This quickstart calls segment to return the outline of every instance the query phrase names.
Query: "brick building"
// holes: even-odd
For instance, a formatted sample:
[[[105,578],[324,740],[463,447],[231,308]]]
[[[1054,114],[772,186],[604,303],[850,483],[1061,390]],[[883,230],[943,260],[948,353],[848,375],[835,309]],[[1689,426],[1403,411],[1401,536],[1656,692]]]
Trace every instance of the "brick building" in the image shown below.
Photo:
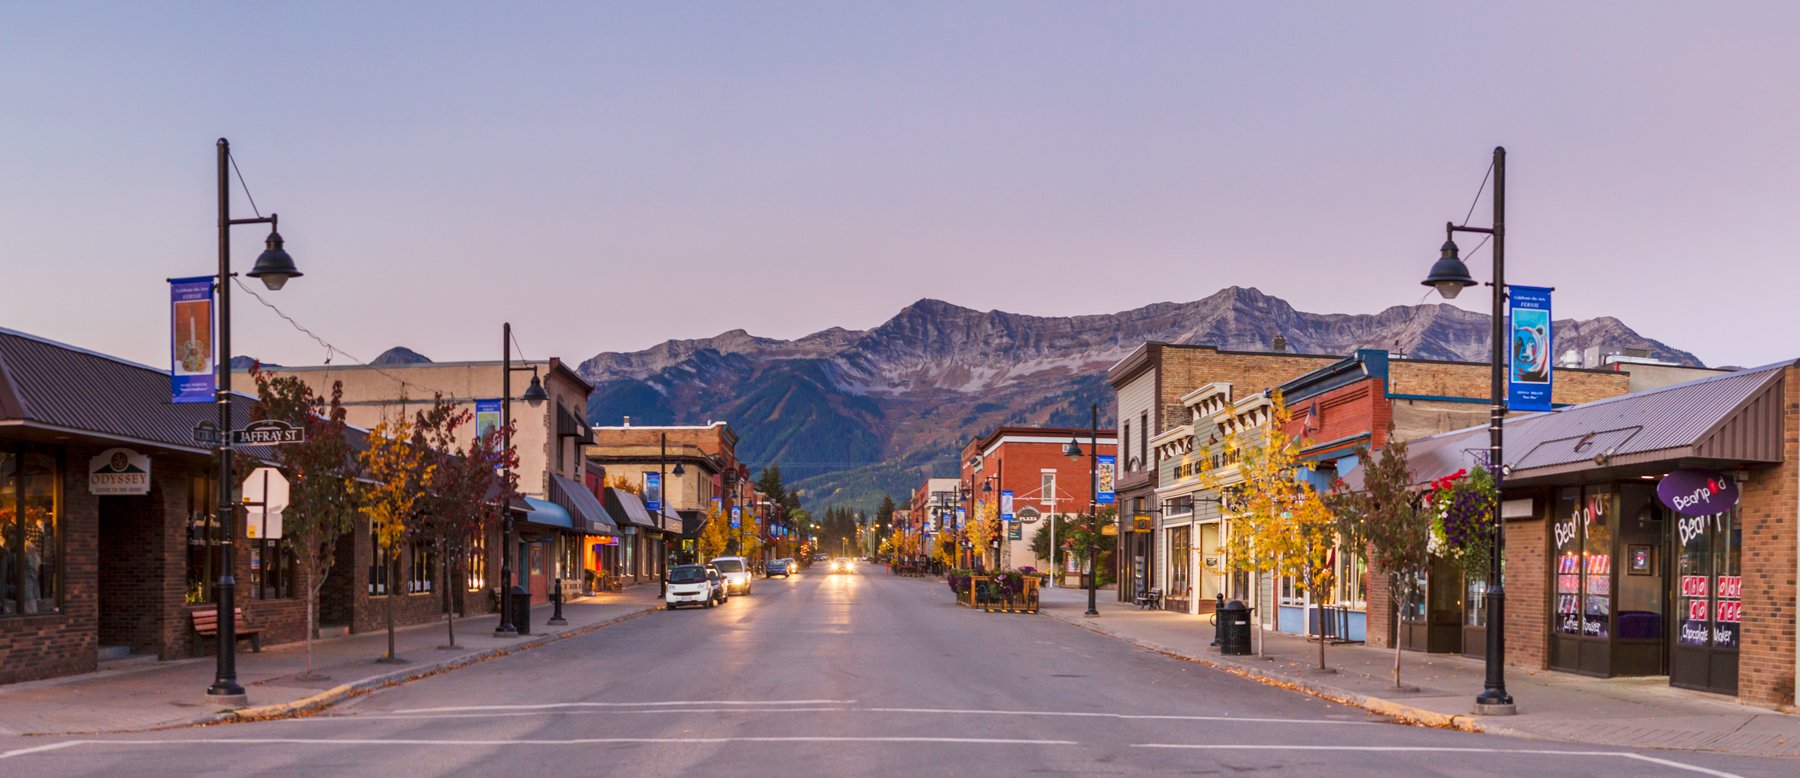
[[[579,592],[596,560],[583,552],[587,538],[617,535],[617,524],[588,482],[580,448],[591,436],[583,418],[592,387],[558,358],[540,362],[514,361],[514,369],[529,369],[549,398],[535,406],[523,399],[530,379],[516,372],[511,381],[512,444],[518,453],[518,489],[523,498],[513,505],[516,544],[512,551],[513,582],[528,589],[534,603],[549,602],[551,590],[560,583],[569,595]],[[442,581],[442,566],[422,545],[381,554],[366,521],[359,518],[357,530],[340,547],[340,570],[349,574],[330,577],[322,594],[321,622],[347,624],[353,633],[385,629],[385,597],[392,593],[402,599],[394,604],[398,624],[423,623],[442,618],[445,607],[464,612],[489,612],[503,572],[498,533],[471,551],[469,559],[453,561],[451,581]],[[469,361],[463,362],[265,368],[271,375],[296,377],[324,396],[339,382],[348,423],[367,429],[429,409],[438,397],[469,413],[473,422],[464,428],[463,443],[477,430],[499,425],[498,406],[506,387],[503,361]]]
[[[1800,558],[1795,536],[1800,528],[1800,401],[1796,400],[1800,363],[1782,363],[1511,419],[1505,423],[1505,480],[1506,662],[1512,666],[1606,676],[1666,676],[1671,685],[1734,695],[1742,701],[1762,705],[1793,705],[1796,673],[1795,635],[1800,623],[1795,574]],[[1415,440],[1409,447],[1409,469],[1420,484],[1470,466],[1488,444],[1485,426]],[[1389,646],[1406,622],[1394,623],[1383,577],[1370,583],[1369,642]],[[1487,630],[1478,583],[1467,591],[1469,606],[1454,629],[1466,653],[1481,654]],[[1408,610],[1435,609],[1430,591]]]
[[[136,654],[172,659],[208,654],[214,644],[193,632],[192,612],[211,607],[226,535],[216,518],[216,462],[210,449],[193,441],[194,426],[218,418],[215,404],[171,404],[168,372],[7,330],[0,330],[0,684],[92,671],[104,661]],[[304,598],[294,580],[292,562],[272,541],[252,541],[238,522],[233,530],[238,604],[270,643],[303,638]],[[248,422],[249,397],[234,406],[236,427]],[[254,459],[255,452],[240,450],[240,458]]]
[[[740,512],[740,531],[748,531],[754,522],[744,521],[744,516],[754,516],[764,500],[757,496],[748,467],[736,457],[737,433],[725,422],[709,422],[703,425],[635,426],[627,416],[619,426],[595,426],[593,443],[584,449],[584,457],[605,469],[609,479],[619,476],[643,487],[651,473],[662,479],[667,506],[674,516],[660,534],[645,532],[630,539],[639,547],[633,554],[640,562],[631,566],[631,572],[641,580],[656,581],[671,554],[684,561],[697,559],[697,537],[712,511],[727,521],[735,508]]]
[[[1362,350],[1343,358],[1275,352],[1229,352],[1206,346],[1147,344],[1109,370],[1108,379],[1118,393],[1120,434],[1126,438],[1120,504],[1157,530],[1127,537],[1121,568],[1130,588],[1155,588],[1163,593],[1163,607],[1196,615],[1210,613],[1220,593],[1255,604],[1264,628],[1305,632],[1323,604],[1335,605],[1335,629],[1360,640],[1368,601],[1360,555],[1339,555],[1339,591],[1310,594],[1290,581],[1239,576],[1236,587],[1230,582],[1219,496],[1204,484],[1230,463],[1207,461],[1228,429],[1239,435],[1269,421],[1268,395],[1279,390],[1292,414],[1287,433],[1302,441],[1302,456],[1320,467],[1313,475],[1319,488],[1327,488],[1332,477],[1357,467],[1356,449],[1385,445],[1389,424],[1398,439],[1410,439],[1484,422],[1488,414],[1490,369],[1487,364],[1393,358],[1384,350]],[[1629,376],[1616,370],[1559,370],[1555,402],[1571,404],[1620,395],[1627,391]]]
[[[972,517],[1004,506],[1003,493],[1010,491],[1015,520],[1003,529],[997,562],[1006,567],[1030,566],[1049,570],[1051,560],[1034,554],[1030,546],[1035,533],[1046,527],[1053,516],[1070,517],[1088,514],[1094,497],[1091,457],[1116,455],[1116,439],[1107,428],[1099,431],[1097,451],[1091,441],[1092,429],[1002,426],[963,447],[961,481],[966,509]],[[1073,459],[1064,452],[1071,439],[1079,443],[1081,456]],[[996,561],[992,550],[986,556],[990,564]]]

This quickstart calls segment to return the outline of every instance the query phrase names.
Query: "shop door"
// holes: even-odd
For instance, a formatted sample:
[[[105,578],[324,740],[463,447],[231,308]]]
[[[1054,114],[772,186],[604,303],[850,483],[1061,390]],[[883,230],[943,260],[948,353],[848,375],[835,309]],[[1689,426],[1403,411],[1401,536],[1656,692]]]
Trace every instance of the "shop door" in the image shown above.
[[[1676,614],[1681,619],[1672,636],[1670,678],[1673,686],[1730,694],[1737,693],[1741,606],[1741,532],[1736,509],[1723,513],[1699,517],[1674,517],[1672,537]]]
[[[1190,528],[1184,526],[1168,530],[1168,561],[1169,567],[1168,586],[1163,599],[1164,609],[1185,613],[1190,611],[1191,593],[1192,555],[1190,547]]]

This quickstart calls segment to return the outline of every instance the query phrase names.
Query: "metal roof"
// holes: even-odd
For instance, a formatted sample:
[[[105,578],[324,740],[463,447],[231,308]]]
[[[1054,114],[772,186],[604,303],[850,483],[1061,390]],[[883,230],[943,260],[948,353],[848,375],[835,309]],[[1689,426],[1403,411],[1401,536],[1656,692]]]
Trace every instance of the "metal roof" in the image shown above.
[[[613,487],[605,487],[605,504],[610,513],[621,526],[632,525],[655,529],[661,529],[653,519],[639,496],[633,493]]]
[[[0,421],[17,421],[23,424],[203,454],[209,449],[193,440],[193,428],[202,421],[217,421],[217,407],[212,403],[176,404],[170,403],[170,377],[166,371],[0,328]],[[252,397],[236,392],[233,404],[233,428],[248,423]]]
[[[1546,412],[1505,420],[1505,459],[1512,480],[1591,470],[1683,460],[1725,463],[1773,463],[1783,461],[1783,373],[1792,363],[1779,363]],[[1488,443],[1486,426],[1450,432],[1409,442],[1408,461],[1415,483],[1422,484],[1485,460]],[[1345,481],[1353,488],[1360,488],[1360,470]]]

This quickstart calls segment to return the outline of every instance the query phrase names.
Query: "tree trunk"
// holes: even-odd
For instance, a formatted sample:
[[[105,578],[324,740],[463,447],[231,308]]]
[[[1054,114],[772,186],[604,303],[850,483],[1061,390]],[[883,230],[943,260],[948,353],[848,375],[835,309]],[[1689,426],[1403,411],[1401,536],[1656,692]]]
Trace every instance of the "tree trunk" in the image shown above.
[[[1405,599],[1410,596],[1410,591],[1401,588],[1396,580],[1393,590],[1401,593],[1402,597],[1395,599],[1395,603],[1393,619],[1394,629],[1394,638],[1393,642],[1394,656],[1393,678],[1395,688],[1402,688],[1401,669],[1402,656],[1401,652],[1402,634],[1401,616],[1403,611]]]
[[[397,658],[395,649],[396,633],[394,614],[394,582],[389,581],[389,594],[384,598],[386,602],[387,653],[386,658],[391,661]]]
[[[451,581],[451,568],[450,555],[444,545],[440,544],[443,560],[442,566],[444,586],[443,592],[446,612],[446,622],[448,637],[447,649],[457,647],[454,629],[454,620],[456,616],[456,610],[453,595],[456,590]]]
[[[1259,620],[1254,617],[1251,620],[1250,625],[1257,642],[1257,656],[1260,658],[1265,658],[1265,648],[1266,638],[1262,633]],[[1260,593],[1260,578],[1262,573],[1259,570],[1253,577],[1253,585],[1259,595]]]
[[[307,598],[306,609],[305,648],[306,656],[305,675],[309,677],[314,674],[314,662],[313,645],[316,617],[318,588],[315,584],[315,574],[313,566],[309,564],[307,568],[306,583]]]

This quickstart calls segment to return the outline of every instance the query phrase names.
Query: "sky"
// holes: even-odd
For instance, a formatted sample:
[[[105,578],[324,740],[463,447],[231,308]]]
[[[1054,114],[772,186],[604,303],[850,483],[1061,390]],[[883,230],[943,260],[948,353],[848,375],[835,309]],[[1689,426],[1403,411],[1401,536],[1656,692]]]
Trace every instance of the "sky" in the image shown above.
[[[306,275],[264,298],[356,359],[402,344],[439,361],[498,358],[501,323],[510,320],[526,357],[572,359],[738,329],[788,339],[833,326],[872,328],[920,297],[1036,315],[1107,313],[1251,285],[1309,312],[1368,313],[1421,301],[1444,221],[1463,221],[1497,144],[1509,149],[1507,281],[1556,287],[1557,318],[1609,315],[1712,364],[1761,364],[1800,355],[1792,225],[1800,204],[1800,4],[1526,3],[777,3],[65,3],[0,4],[0,325],[159,366],[167,363],[167,279],[216,269],[215,139],[227,136],[258,209],[280,213],[287,246]],[[233,323],[236,352],[286,364],[319,364],[325,349],[241,293]],[[264,235],[255,225],[234,230],[234,267],[247,272]],[[1479,279],[1490,278],[1486,249],[1470,262]],[[1485,294],[1455,303],[1485,313]],[[240,190],[233,215],[252,215]],[[1470,224],[1489,221],[1485,199]]]

